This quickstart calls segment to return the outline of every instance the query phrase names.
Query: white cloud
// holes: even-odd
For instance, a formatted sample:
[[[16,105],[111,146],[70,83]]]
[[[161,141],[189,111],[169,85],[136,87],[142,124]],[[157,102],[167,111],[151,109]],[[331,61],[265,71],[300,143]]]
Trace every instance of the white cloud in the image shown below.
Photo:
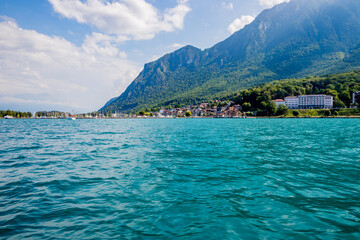
[[[174,49],[179,49],[186,46],[185,44],[175,43],[171,45],[167,48]]]
[[[16,20],[7,16],[0,15],[0,20],[3,21],[9,21],[16,22]]]
[[[162,13],[152,5],[143,0],[125,0],[119,1],[91,0],[82,1],[80,0],[48,0],[52,5],[55,11],[67,18],[76,20],[77,22],[96,26],[99,31],[109,34],[115,34],[126,39],[133,39],[138,40],[147,39],[151,39],[158,33],[162,31],[169,32],[183,28],[184,18],[191,9],[187,6],[187,0],[178,0],[178,5],[173,8],[167,9]]]
[[[163,56],[164,55],[153,55],[149,60],[149,62],[157,61],[157,60]]]
[[[17,97],[0,96],[0,101],[3,103],[22,104],[40,105],[42,106],[47,105],[55,107],[57,106],[61,107],[65,107],[63,106],[66,105],[63,101],[58,101],[58,102],[50,100],[45,100],[25,99]],[[72,108],[78,106],[70,103]],[[29,110],[25,110],[23,111],[27,111]],[[45,110],[47,109],[42,109]],[[55,108],[54,110],[56,110]]]
[[[290,0],[259,0],[259,4],[262,6],[269,8],[270,8],[278,4],[285,2],[290,2]]]
[[[227,27],[228,31],[232,34],[238,31],[246,26],[246,25],[251,23],[255,18],[252,16],[246,15],[248,16],[242,16],[241,18],[237,18]]]
[[[232,2],[228,3],[228,4],[224,2],[222,2],[222,7],[226,9],[233,10],[234,9],[233,4]]]
[[[126,53],[124,52],[119,52],[119,50],[116,45],[117,44],[122,42],[124,40],[112,36],[100,33],[92,33],[92,35],[91,36],[87,35],[82,46],[86,53],[91,54],[98,54],[106,56],[111,56],[115,57],[118,56],[124,58],[126,58]]]
[[[99,109],[110,97],[119,95],[137,75],[140,69],[137,65],[125,59],[127,54],[118,50],[116,46],[121,39],[115,37],[97,33],[87,36],[82,46],[78,47],[61,37],[43,35],[35,31],[22,29],[14,22],[12,20],[0,22],[0,100],[2,106],[6,105],[10,106],[29,103],[34,108],[46,105],[50,107],[54,106],[60,110],[69,110],[69,102],[80,111],[90,111]]]

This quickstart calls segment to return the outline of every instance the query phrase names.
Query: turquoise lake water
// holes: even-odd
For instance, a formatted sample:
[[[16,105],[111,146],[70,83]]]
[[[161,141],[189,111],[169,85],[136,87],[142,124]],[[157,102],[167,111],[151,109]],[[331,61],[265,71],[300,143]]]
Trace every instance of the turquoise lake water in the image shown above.
[[[360,239],[360,119],[125,119],[121,120],[0,120],[0,239],[324,239]]]

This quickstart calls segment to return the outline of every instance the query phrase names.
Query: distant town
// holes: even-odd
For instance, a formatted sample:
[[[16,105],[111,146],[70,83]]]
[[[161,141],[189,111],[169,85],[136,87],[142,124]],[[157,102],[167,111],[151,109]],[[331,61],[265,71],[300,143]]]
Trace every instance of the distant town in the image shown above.
[[[26,113],[13,111],[9,110],[5,111],[4,110],[0,111],[0,118],[4,118],[8,119],[15,118],[57,119],[64,119],[68,118],[85,119],[108,118],[167,118],[186,117],[219,118],[236,118],[257,117],[257,111],[244,111],[247,106],[233,103],[235,102],[227,100],[225,101],[217,100],[209,103],[203,103],[196,105],[189,105],[185,107],[169,108],[162,108],[157,111],[146,110],[140,111],[136,114],[132,114],[119,112],[96,112],[75,114],[57,111],[42,111],[33,113],[27,112]],[[316,94],[314,95],[308,95],[292,96],[281,99],[276,99],[272,101],[274,110],[276,116],[298,116],[301,114],[296,110],[328,110],[329,112],[324,112],[324,116],[334,114],[335,116],[340,114],[333,108],[334,100],[333,96],[322,94]],[[360,91],[353,92],[351,109],[357,109],[360,104]],[[291,115],[287,115],[288,111],[291,111]],[[344,114],[348,116],[352,114]]]

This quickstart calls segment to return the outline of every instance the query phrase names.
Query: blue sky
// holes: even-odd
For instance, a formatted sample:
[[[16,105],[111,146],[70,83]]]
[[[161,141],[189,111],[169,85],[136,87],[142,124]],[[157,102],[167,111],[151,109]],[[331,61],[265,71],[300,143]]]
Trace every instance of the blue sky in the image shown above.
[[[208,48],[225,39],[251,21],[264,9],[289,0],[121,0],[0,0],[0,109],[10,109],[24,111],[57,110],[65,111],[86,112],[97,110],[109,99],[120,95],[139,73],[145,63],[156,59],[185,45],[191,45],[203,49]]]

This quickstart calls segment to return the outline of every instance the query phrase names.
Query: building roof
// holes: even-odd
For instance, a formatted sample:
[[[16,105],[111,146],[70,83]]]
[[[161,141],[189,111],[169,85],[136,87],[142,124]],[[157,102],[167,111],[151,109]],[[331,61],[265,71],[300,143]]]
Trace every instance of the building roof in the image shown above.
[[[322,96],[327,96],[324,94],[313,94],[311,95],[300,95],[297,97],[309,97]]]
[[[284,100],[282,99],[276,99],[275,102],[284,102]]]

